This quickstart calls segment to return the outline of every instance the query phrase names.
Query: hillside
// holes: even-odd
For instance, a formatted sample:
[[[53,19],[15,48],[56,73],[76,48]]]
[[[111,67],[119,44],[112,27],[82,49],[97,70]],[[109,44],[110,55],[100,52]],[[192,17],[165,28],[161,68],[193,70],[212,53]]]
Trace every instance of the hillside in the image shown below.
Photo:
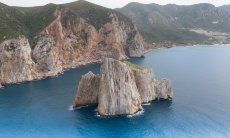
[[[0,42],[1,42],[10,38],[14,38],[20,35],[26,35],[30,40],[44,29],[47,25],[51,23],[55,18],[53,14],[56,8],[56,5],[48,5],[40,7],[23,8],[21,7],[12,7],[2,4],[0,4],[0,19],[1,17],[0,24],[1,24],[0,31],[1,32],[0,37]]]
[[[39,79],[50,76],[54,76],[62,72],[66,69],[101,61],[106,57],[120,60],[129,58],[130,57],[141,57],[146,50],[148,50],[149,46],[142,38],[139,32],[131,20],[120,13],[114,10],[106,8],[81,0],[79,1],[61,5],[49,4],[44,6],[23,8],[24,7],[12,7],[2,4],[0,10],[0,71],[0,84],[15,83]]]
[[[229,6],[216,7],[210,4],[198,4],[186,6],[180,6],[172,4],[161,6],[163,5],[151,4],[130,3],[126,6],[120,9],[116,9],[132,19],[134,23],[136,23],[144,36],[147,40],[152,41],[156,41],[167,40],[176,42],[191,41],[198,41],[196,42],[207,40],[209,37],[202,34],[198,34],[190,31],[190,29],[199,28],[210,31],[230,33],[230,13]]]
[[[26,32],[26,27],[25,29],[24,24],[21,23],[19,19],[22,17],[22,13],[16,9],[8,6],[4,4],[0,3],[0,36],[0,42],[9,38],[12,38],[17,36],[21,34],[25,34]]]
[[[112,19],[108,17],[110,13],[116,13],[119,19],[119,20],[123,21],[132,25],[131,20],[118,12],[110,9],[93,4],[83,0],[72,2],[72,3],[56,5],[57,4],[48,4],[44,6],[34,7],[11,7],[4,4],[0,3],[0,42],[1,42],[10,38],[13,38],[20,35],[25,35],[31,40],[37,35],[56,18],[54,14],[56,10],[62,11],[68,9],[69,9],[68,14],[63,17],[62,22],[64,26],[65,20],[70,18],[75,19],[78,17],[81,17],[94,26],[98,29],[108,22]]]

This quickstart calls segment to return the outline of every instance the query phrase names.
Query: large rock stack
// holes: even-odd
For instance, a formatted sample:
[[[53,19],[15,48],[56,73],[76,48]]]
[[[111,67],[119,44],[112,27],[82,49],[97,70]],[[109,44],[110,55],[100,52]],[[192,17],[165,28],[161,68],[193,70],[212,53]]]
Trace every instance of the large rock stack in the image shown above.
[[[166,79],[156,80],[151,69],[147,68],[140,67],[131,63],[127,62],[123,62],[109,58],[106,58],[101,66],[100,75],[95,75],[91,72],[90,72],[83,76],[78,88],[77,95],[74,100],[74,108],[81,106],[93,104],[98,104],[98,111],[100,115],[122,115],[133,114],[137,112],[142,110],[142,103],[146,103],[154,100],[165,99],[171,99],[173,95],[172,86],[171,81]]]

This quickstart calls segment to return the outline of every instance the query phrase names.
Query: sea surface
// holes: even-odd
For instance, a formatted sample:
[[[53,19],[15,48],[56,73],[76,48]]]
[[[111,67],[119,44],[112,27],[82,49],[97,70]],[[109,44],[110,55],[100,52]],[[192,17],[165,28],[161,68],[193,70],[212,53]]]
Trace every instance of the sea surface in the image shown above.
[[[172,101],[165,101],[153,102],[149,105],[144,105],[144,112],[133,116],[125,116],[105,118],[98,117],[95,110],[95,106],[86,107],[73,111],[71,107],[73,99],[76,93],[76,89],[81,76],[89,71],[93,71],[95,73],[99,73],[99,65],[92,65],[69,70],[65,72],[57,77],[49,78],[42,80],[20,84],[8,85],[3,89],[0,90],[0,137],[10,137],[14,138],[19,137],[54,137],[101,138],[105,137],[114,138],[125,137],[123,138],[144,137],[205,137],[209,138],[226,137],[230,137],[230,45],[218,45],[214,46],[176,47],[168,49],[160,49],[147,53],[144,58],[131,59],[132,62],[142,66],[146,66],[154,69],[157,78],[161,78],[165,77],[172,80],[174,89],[174,97]]]

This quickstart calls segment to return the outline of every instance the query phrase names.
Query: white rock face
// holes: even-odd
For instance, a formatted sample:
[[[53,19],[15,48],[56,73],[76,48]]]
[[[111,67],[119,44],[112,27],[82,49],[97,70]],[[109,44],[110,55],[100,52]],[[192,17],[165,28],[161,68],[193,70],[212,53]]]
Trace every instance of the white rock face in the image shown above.
[[[142,103],[146,103],[155,100],[167,99],[171,99],[173,95],[172,85],[171,81],[166,79],[159,80],[155,80],[152,69],[140,67],[127,62],[122,62],[114,59],[106,58],[101,66],[100,75],[95,75],[91,72],[83,76],[82,80],[80,81],[78,89],[76,98],[74,100],[74,107],[85,105],[98,103],[98,113],[101,115],[126,115],[133,114],[137,112],[142,110]]]
[[[135,81],[139,92],[142,100],[142,103],[148,103],[148,102],[156,99],[156,95],[155,86],[157,81],[154,77],[153,71],[150,69],[146,68],[142,68],[140,69],[136,68],[134,69],[133,69],[135,76]]]
[[[31,49],[28,40],[24,37],[22,36],[16,39],[7,40],[0,44],[0,81],[2,84],[9,83],[16,83],[25,81],[29,81],[40,78],[38,71],[36,68],[36,64],[33,61],[31,57]]]
[[[98,110],[99,114],[104,115],[114,115],[129,114],[133,114],[137,112],[138,111],[142,110],[141,102],[141,98],[138,92],[137,86],[136,86],[134,74],[131,69],[126,64],[116,60],[106,58],[101,68],[101,75],[99,91],[98,108]]]
[[[78,107],[86,105],[97,104],[98,102],[98,98],[99,84],[100,78],[99,76],[94,74],[91,72],[88,73],[84,75],[79,83],[78,90],[78,95],[75,97],[73,105],[75,106],[73,107]]]
[[[157,99],[169,99],[173,97],[172,82],[170,80],[166,79],[162,79],[158,81],[157,81],[155,86],[156,90],[154,91],[156,91],[156,95]]]
[[[62,64],[60,60],[59,59],[59,52],[58,48],[54,46],[55,42],[54,43],[53,37],[49,36],[41,36],[38,41],[37,44],[34,49],[32,53],[33,58],[36,62],[38,66],[38,69],[42,71],[45,74],[47,74],[47,76],[53,76],[57,74],[63,70]]]

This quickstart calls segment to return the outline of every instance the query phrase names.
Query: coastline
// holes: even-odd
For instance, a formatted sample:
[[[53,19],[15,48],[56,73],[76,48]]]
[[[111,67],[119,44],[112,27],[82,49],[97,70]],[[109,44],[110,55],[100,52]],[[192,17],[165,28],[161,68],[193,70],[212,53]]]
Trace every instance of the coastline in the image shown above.
[[[11,83],[1,84],[0,82],[0,89],[3,89],[4,87],[4,86],[16,84],[21,84],[29,82],[38,81],[48,78],[52,78],[57,77],[62,74],[66,71],[70,70],[71,69],[75,69],[77,68],[89,66],[89,65],[100,64],[102,63],[102,60],[97,60],[90,62],[86,62],[86,63],[70,67],[67,67],[65,68],[61,71],[54,75],[48,74],[50,75],[44,76],[43,76],[40,78],[26,81]],[[172,45],[156,46],[153,48],[148,49],[143,52],[143,56],[139,57],[136,58],[143,58],[145,54],[146,54],[155,50],[157,50],[171,48],[180,46],[185,47],[191,47],[204,45],[211,46],[222,45],[226,45],[230,44],[230,43],[223,44],[219,43],[218,45],[218,43],[212,44],[201,44],[203,43],[197,44],[187,44],[187,45],[185,44],[181,45],[173,43],[171,44]],[[127,60],[131,58],[135,58],[133,57],[127,57],[129,58],[120,59],[121,61],[123,60]],[[156,45],[158,45],[157,43]]]
[[[58,73],[54,75],[50,75],[44,76],[40,78],[26,81],[11,83],[1,84],[0,82],[0,89],[4,88],[4,86],[12,85],[17,84],[21,84],[29,82],[33,82],[43,80],[47,78],[53,78],[57,77],[67,71],[71,69],[77,69],[75,68],[85,67],[90,65],[99,64],[102,62],[98,60],[95,61],[89,62],[88,62],[84,64],[73,66],[68,68],[64,68],[61,72],[58,72]]]

